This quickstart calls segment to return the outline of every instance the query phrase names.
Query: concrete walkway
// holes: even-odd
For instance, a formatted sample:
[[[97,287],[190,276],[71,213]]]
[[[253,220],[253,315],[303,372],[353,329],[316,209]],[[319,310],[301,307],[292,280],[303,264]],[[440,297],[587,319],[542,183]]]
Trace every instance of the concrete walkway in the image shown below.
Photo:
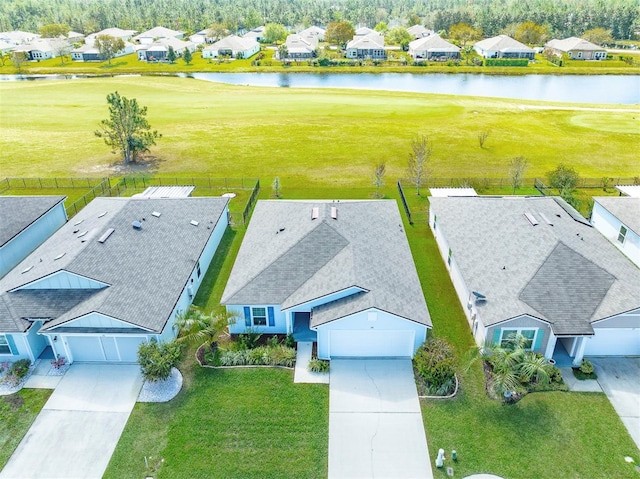
[[[103,365],[73,364],[58,385],[5,467],[0,474],[0,479],[61,478],[101,478],[106,468],[135,403],[142,384],[139,365]]]
[[[329,373],[322,373],[310,372],[308,369],[308,365],[312,355],[313,342],[297,342],[297,353],[294,374],[294,383],[320,383],[329,384]]]
[[[392,478],[396,479],[413,478],[429,479],[433,477],[420,406],[410,359],[333,359],[331,363],[330,384],[329,463],[329,478]]]

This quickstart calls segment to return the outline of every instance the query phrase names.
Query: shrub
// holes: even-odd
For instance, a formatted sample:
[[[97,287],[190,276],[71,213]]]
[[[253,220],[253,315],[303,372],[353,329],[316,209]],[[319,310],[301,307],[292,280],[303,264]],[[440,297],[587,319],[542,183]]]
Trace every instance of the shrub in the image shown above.
[[[329,361],[316,358],[312,358],[309,362],[308,366],[308,370],[312,372],[325,373],[329,372],[330,368],[330,363]]]
[[[287,334],[286,339],[285,337],[284,345],[287,347],[294,348],[295,346],[295,341],[292,334]]]
[[[512,59],[485,59],[485,66],[496,66],[517,67],[526,67],[529,63],[529,59]]]
[[[295,365],[296,357],[296,350],[292,348],[287,347],[283,345],[278,345],[278,346],[270,348],[267,355],[268,359],[268,364],[276,366],[281,366],[292,367]]]
[[[292,367],[295,365],[296,355],[296,350],[281,344],[276,346],[262,346],[252,349],[248,349],[235,351],[231,350],[223,352],[220,356],[219,363],[224,366],[259,365],[281,366]]]
[[[172,368],[177,364],[181,354],[180,346],[175,341],[159,343],[153,339],[147,343],[140,344],[138,351],[138,361],[140,365],[143,376],[146,380],[154,382],[154,381],[165,380],[170,377]]]
[[[279,343],[278,337],[274,335],[267,340],[267,345],[270,347],[276,347],[280,344]]]
[[[66,362],[66,361],[65,357],[61,356],[59,356],[59,357],[53,360],[51,360],[51,364],[55,369],[59,369],[65,366]]]
[[[256,348],[260,339],[262,334],[253,328],[249,328],[245,333],[241,333],[238,338],[239,340],[239,345],[241,349],[252,349]]]
[[[454,348],[446,339],[434,337],[428,339],[418,350],[414,357],[414,367],[430,388],[440,389],[440,387],[448,383],[455,384],[455,363]]]
[[[30,359],[26,358],[25,359],[21,359],[13,363],[9,369],[9,373],[19,380],[25,377],[29,370],[31,363]]]
[[[579,368],[582,373],[586,375],[590,375],[594,373],[594,368],[593,364],[589,361],[583,359],[583,360]]]

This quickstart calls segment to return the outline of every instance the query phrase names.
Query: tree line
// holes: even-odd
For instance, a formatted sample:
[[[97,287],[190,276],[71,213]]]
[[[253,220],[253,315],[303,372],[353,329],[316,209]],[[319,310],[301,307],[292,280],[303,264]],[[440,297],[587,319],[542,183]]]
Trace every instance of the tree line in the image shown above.
[[[466,23],[483,32],[484,37],[497,35],[512,25],[530,21],[545,26],[553,37],[579,36],[583,31],[598,28],[609,30],[614,39],[631,39],[640,28],[640,4],[637,0],[476,0],[472,2],[465,0],[302,0],[295,2],[288,0],[5,0],[0,3],[0,31],[21,30],[36,32],[43,26],[49,24],[67,24],[75,31],[89,33],[113,26],[141,31],[160,25],[189,32],[195,32],[215,24],[223,24],[230,31],[246,30],[268,23],[282,24],[290,27],[327,24],[333,21],[346,20],[356,25],[374,26],[382,22],[392,25],[411,25],[420,23],[435,31],[448,31],[453,24]]]

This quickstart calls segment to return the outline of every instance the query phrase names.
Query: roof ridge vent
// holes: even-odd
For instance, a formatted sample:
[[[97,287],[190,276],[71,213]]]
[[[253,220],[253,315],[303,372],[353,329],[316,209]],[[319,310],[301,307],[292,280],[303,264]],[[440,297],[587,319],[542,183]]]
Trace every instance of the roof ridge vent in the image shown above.
[[[104,244],[111,235],[115,230],[114,228],[110,228],[105,231],[105,232],[98,240],[98,242]]]
[[[531,213],[527,212],[523,214],[533,227],[534,226],[538,225],[539,223],[535,217]]]

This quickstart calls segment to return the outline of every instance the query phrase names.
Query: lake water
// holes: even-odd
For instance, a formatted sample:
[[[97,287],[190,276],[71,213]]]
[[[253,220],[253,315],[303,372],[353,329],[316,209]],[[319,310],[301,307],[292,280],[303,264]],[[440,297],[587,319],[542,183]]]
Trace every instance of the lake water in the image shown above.
[[[527,100],[601,104],[623,104],[627,105],[640,104],[640,75],[525,75],[445,74],[378,73],[290,73],[200,73],[178,74],[177,76],[238,85],[295,88],[337,88],[396,91],[478,96]],[[0,75],[0,81],[63,79],[76,79],[89,77],[84,75]]]

